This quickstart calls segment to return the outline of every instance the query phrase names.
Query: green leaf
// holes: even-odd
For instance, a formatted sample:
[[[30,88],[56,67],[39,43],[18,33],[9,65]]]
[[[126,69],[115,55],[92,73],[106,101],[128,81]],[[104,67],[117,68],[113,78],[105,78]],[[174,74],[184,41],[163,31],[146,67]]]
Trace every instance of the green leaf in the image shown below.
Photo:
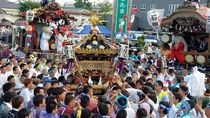
[[[75,0],[74,6],[77,8],[82,8],[92,11],[92,7],[93,9],[92,4],[92,3],[87,0]],[[85,1],[85,2],[84,3],[84,1]]]
[[[35,2],[30,0],[25,0],[27,1],[21,1],[23,2],[19,1],[19,6],[18,4],[19,8],[20,13],[21,12],[25,12],[30,9],[38,8],[42,7],[41,6],[39,2]]]
[[[137,45],[140,50],[144,48],[146,41],[145,43],[146,36],[144,35],[137,37]]]

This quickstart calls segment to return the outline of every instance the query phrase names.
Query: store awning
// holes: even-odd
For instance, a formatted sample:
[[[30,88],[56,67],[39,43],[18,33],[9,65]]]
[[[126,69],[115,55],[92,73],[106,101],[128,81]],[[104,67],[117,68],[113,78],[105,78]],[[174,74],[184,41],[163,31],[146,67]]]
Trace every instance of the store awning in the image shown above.
[[[77,32],[79,34],[89,34],[92,29],[92,26],[88,25],[85,25],[82,29]],[[97,26],[95,27],[99,30],[99,34],[111,34],[111,31],[107,28],[104,26]]]

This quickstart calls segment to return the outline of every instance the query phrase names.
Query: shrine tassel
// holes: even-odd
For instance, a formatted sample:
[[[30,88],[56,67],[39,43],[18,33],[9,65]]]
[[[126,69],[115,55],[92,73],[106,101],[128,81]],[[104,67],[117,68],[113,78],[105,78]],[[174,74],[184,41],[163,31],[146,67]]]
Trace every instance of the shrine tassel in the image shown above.
[[[99,81],[98,85],[102,85],[102,78],[101,75]]]
[[[119,68],[118,74],[121,74],[123,70],[124,65],[124,61],[122,61],[118,68]]]
[[[69,73],[72,68],[73,62],[73,61],[69,59],[67,65],[66,66],[67,70],[66,68],[66,73]]]
[[[112,57],[111,62],[110,68],[113,68],[114,62],[114,57],[113,59]]]
[[[93,82],[91,78],[91,76],[89,76],[88,83],[90,85],[94,84],[93,83]]]

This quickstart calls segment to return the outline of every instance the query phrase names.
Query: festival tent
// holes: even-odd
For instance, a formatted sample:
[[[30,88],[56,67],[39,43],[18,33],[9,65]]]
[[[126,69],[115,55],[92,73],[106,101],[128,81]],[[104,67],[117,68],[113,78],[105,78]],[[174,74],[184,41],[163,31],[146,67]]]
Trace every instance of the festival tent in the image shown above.
[[[93,27],[90,25],[86,25],[84,26],[83,27],[83,28],[77,32],[75,33],[80,34],[89,34]],[[104,26],[96,26],[97,30],[98,28],[99,34],[105,34],[110,35],[111,33],[111,31],[107,28]]]

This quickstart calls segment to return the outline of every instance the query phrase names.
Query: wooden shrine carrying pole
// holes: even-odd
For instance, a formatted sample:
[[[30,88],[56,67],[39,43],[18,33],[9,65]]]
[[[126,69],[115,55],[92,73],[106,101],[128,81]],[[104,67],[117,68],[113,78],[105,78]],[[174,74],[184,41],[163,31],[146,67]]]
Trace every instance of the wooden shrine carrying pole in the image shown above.
[[[73,62],[77,70],[78,74],[79,77],[83,84],[86,85],[87,84],[84,79],[83,74],[82,76],[81,70],[75,58],[74,62]]]

